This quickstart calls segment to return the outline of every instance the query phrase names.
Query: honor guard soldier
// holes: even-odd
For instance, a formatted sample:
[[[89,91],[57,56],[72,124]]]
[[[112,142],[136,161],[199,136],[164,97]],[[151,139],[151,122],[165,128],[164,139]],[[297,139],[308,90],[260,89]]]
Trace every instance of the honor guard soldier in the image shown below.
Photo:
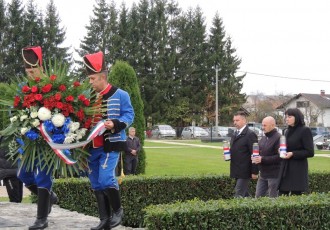
[[[28,228],[31,229],[43,229],[48,227],[48,223],[47,219],[48,215],[51,211],[52,205],[57,203],[58,199],[56,195],[52,190],[53,181],[51,169],[47,174],[48,167],[41,168],[42,161],[35,160],[33,170],[29,169],[29,171],[24,165],[20,165],[18,171],[18,177],[32,193],[38,197],[37,206],[37,217],[33,225]],[[39,45],[34,47],[26,47],[22,49],[22,55],[24,62],[25,70],[28,76],[33,79],[34,78],[41,77],[43,71],[42,64],[42,49]]]
[[[92,146],[88,149],[91,155],[88,159],[88,176],[91,183],[91,186],[94,191],[98,207],[100,219],[98,226],[91,228],[92,230],[105,229],[110,229],[117,226],[121,223],[123,215],[123,209],[121,205],[118,182],[116,178],[115,171],[119,158],[120,151],[124,151],[127,147],[126,142],[126,134],[125,129],[131,125],[134,119],[134,113],[129,94],[125,91],[109,83],[107,79],[108,73],[102,52],[96,52],[98,53],[88,54],[83,57],[83,61],[88,75],[89,81],[93,88],[98,93],[99,103],[102,103],[102,108],[106,108],[104,112],[94,116],[93,125],[100,121],[104,123],[106,130],[102,135],[96,137],[93,141]]]

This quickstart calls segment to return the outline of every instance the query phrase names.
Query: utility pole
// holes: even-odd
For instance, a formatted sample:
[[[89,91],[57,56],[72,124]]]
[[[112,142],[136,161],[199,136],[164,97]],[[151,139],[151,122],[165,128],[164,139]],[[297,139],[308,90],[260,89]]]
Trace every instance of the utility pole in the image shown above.
[[[216,67],[216,97],[215,112],[215,126],[216,134],[218,137],[218,73],[219,69],[217,64]]]

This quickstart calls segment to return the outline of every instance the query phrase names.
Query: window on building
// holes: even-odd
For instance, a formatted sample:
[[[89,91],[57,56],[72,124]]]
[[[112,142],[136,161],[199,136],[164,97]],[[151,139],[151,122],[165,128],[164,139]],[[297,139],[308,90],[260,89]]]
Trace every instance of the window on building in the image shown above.
[[[309,107],[309,101],[298,101],[296,102],[297,108],[302,108]]]

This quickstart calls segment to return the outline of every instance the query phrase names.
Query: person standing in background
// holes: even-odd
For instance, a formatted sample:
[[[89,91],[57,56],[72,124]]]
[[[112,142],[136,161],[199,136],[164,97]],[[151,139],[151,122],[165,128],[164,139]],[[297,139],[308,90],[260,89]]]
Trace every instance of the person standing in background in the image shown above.
[[[140,150],[141,147],[139,138],[135,136],[136,134],[136,130],[134,127],[130,127],[129,130],[129,134],[126,141],[127,141],[127,149],[125,152],[125,174],[128,175],[132,174],[136,175],[136,170],[138,163],[138,154]]]
[[[257,136],[247,125],[246,113],[239,111],[234,115],[233,120],[234,125],[236,128],[235,134],[231,138],[230,150],[231,154],[230,169],[230,177],[236,179],[235,192],[235,197],[245,197],[249,196],[248,188],[250,179],[257,179],[258,169],[256,164],[252,164],[251,160],[251,156],[253,151],[253,144],[258,142]]]
[[[288,108],[285,113],[285,120],[288,126],[288,127],[285,133],[287,151],[286,155],[281,162],[279,177],[279,195],[300,195],[308,190],[308,163],[307,158],[314,156],[314,146],[312,133],[309,127],[305,127],[304,116],[301,111],[297,108]]]
[[[260,139],[259,144],[259,150],[260,156],[253,157],[253,162],[257,164],[259,168],[259,175],[257,184],[256,189],[256,198],[265,196],[274,197],[278,197],[278,177],[281,159],[278,150],[280,146],[280,139],[281,135],[276,129],[276,122],[274,118],[270,116],[263,118],[262,124],[262,128],[264,132],[264,136]]]
[[[9,199],[10,202],[21,203],[23,196],[23,184],[17,177],[17,164],[13,165],[13,162],[9,161],[6,157],[6,148],[3,146],[1,146],[0,151],[0,180],[3,180],[4,184],[6,187],[7,192]],[[2,140],[2,139],[1,135],[0,138],[0,144]]]

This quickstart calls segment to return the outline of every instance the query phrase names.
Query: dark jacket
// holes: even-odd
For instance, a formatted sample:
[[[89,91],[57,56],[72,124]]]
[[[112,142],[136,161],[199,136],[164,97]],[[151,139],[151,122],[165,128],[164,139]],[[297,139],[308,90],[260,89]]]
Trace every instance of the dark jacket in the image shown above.
[[[308,127],[304,126],[296,126],[292,127],[289,127],[285,134],[287,143],[287,152],[293,152],[293,156],[289,159],[283,159],[281,162],[281,166],[279,175],[280,179],[279,190],[282,191],[299,191],[304,192],[308,190],[308,164],[307,157],[314,157],[314,148],[313,139],[311,131]]]
[[[135,156],[131,154],[131,152],[133,149],[137,151],[137,155],[138,154],[141,148],[141,146],[139,138],[135,136],[132,140],[132,138],[128,136],[126,140],[127,145],[127,149],[125,150],[126,156],[137,157],[138,155]]]
[[[17,170],[17,166],[12,163],[11,161],[7,160],[6,155],[7,152],[5,147],[4,147],[0,145],[0,180],[1,180],[5,178],[16,177]],[[0,136],[0,144],[1,142],[2,136],[1,138]]]
[[[251,159],[253,143],[257,143],[258,139],[256,134],[246,126],[242,131],[237,137],[233,136],[231,139],[231,145],[230,150],[231,154],[230,171],[230,177],[238,179],[246,179],[251,178],[251,174],[258,174],[258,169],[257,165],[253,164],[252,163]]]
[[[278,178],[279,171],[280,167],[281,157],[280,159],[279,152],[280,140],[281,134],[275,129],[274,129],[263,136],[259,142],[259,147],[260,155],[262,158],[261,164],[258,164],[259,169],[261,177],[265,179],[276,178]]]

